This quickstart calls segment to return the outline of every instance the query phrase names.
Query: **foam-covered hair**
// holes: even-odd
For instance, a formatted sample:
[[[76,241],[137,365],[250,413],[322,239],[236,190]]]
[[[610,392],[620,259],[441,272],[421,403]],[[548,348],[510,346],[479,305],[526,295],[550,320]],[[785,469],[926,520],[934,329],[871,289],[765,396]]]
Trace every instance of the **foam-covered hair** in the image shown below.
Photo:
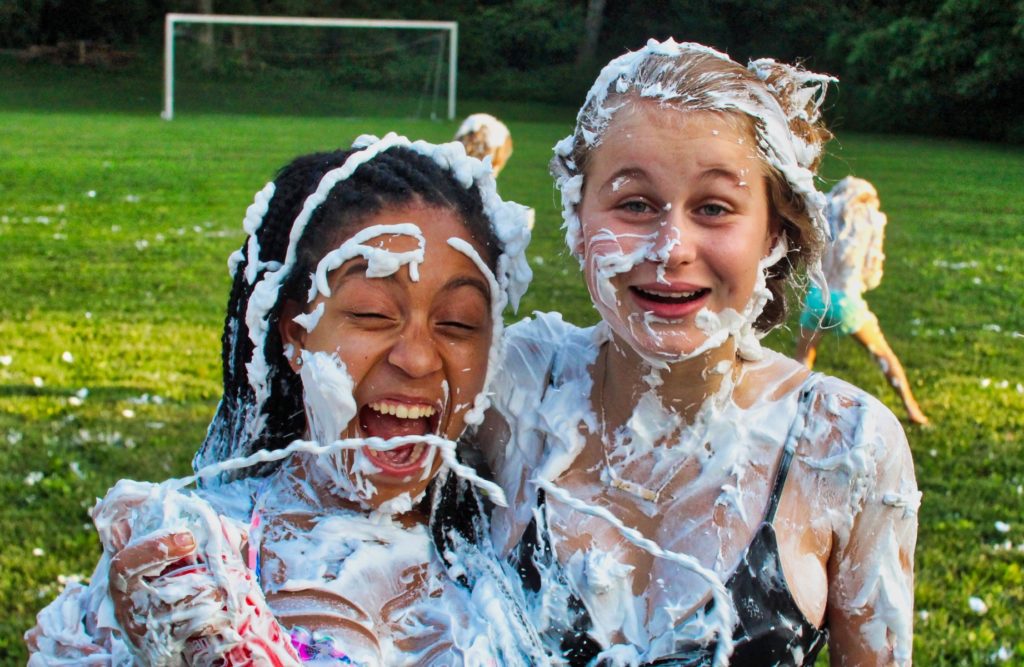
[[[834,78],[768,59],[753,60],[746,68],[715,49],[695,43],[651,40],[642,49],[618,56],[602,69],[578,114],[574,132],[555,145],[551,169],[562,197],[564,226],[568,248],[575,253],[580,239],[580,222],[576,209],[582,197],[584,175],[590,153],[597,148],[618,110],[633,103],[646,100],[663,105],[668,109],[738,113],[750,118],[759,154],[770,171],[776,172],[784,191],[774,196],[773,206],[782,219],[793,224],[784,232],[799,239],[788,238],[790,264],[800,257],[813,267],[829,234],[825,197],[815,186],[814,177],[826,141],[832,136],[821,123],[821,109],[827,88]],[[784,293],[770,285],[780,302]]]
[[[419,199],[427,204],[445,206],[458,211],[472,232],[474,218],[480,217],[486,226],[479,241],[494,248],[492,301],[495,329],[487,372],[488,382],[497,364],[502,312],[509,303],[516,309],[532,275],[525,253],[529,241],[528,208],[499,198],[489,166],[467,155],[461,143],[430,144],[390,133],[383,138],[361,135],[348,151],[303,156],[282,169],[276,179],[257,193],[242,222],[248,238],[227,262],[234,280],[222,341],[224,381],[224,396],[192,465],[197,469],[229,458],[244,457],[260,449],[279,449],[304,433],[301,380],[287,366],[276,324],[284,300],[305,293],[311,282],[309,274],[310,255],[322,255],[326,248],[310,249],[310,236],[335,236],[344,230],[323,228],[332,224],[323,213],[328,207],[350,224],[387,207]],[[486,383],[471,414],[481,415],[486,405]],[[266,474],[267,470],[258,466],[242,469],[240,475]]]

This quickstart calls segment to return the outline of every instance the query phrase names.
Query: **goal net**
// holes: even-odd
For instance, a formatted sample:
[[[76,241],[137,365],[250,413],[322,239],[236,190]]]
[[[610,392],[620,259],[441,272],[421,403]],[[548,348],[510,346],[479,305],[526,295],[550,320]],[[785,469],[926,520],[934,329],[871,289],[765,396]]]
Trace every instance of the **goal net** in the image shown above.
[[[179,112],[348,116],[380,116],[455,119],[458,28],[455,22],[325,18],[244,16],[170,13],[165,20],[164,89],[163,119],[170,120]]]

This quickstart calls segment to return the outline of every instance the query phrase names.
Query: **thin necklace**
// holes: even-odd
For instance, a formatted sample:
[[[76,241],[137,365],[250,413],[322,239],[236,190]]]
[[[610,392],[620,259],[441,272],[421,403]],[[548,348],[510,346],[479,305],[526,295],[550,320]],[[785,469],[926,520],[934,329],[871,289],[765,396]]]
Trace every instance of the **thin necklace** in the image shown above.
[[[613,467],[608,454],[608,446],[612,444],[609,435],[605,404],[605,387],[607,379],[608,355],[607,343],[602,356],[601,381],[599,387],[598,403],[601,421],[599,427],[600,448],[611,486],[637,498],[654,503],[658,502],[661,493],[672,477],[655,490],[633,481],[625,479],[618,474]]]

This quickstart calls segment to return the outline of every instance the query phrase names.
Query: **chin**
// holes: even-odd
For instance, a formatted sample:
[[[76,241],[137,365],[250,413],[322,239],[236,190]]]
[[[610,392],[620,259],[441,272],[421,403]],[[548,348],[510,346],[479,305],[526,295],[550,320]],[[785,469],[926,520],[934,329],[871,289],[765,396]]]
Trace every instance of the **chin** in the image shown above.
[[[692,322],[665,322],[651,321],[646,313],[631,313],[627,320],[619,319],[616,323],[606,319],[619,338],[642,357],[652,362],[667,363],[678,361],[699,350],[707,341],[707,335],[693,327]]]

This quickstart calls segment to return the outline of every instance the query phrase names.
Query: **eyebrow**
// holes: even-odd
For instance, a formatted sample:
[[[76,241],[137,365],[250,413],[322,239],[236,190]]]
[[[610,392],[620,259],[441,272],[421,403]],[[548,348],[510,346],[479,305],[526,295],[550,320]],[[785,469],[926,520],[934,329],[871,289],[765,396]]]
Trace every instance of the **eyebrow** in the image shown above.
[[[467,286],[477,289],[489,303],[491,298],[489,286],[482,280],[468,275],[455,276],[442,286],[440,291],[452,291],[460,287]],[[369,264],[364,258],[353,263],[336,279],[334,287],[338,286],[344,280],[351,276],[364,277]],[[392,281],[396,280],[396,274],[380,277]]]
[[[604,191],[621,178],[631,178],[647,180],[647,173],[640,167],[625,167],[611,174],[600,186],[599,191]]]
[[[735,182],[739,182],[746,179],[741,174],[729,168],[718,166],[713,166],[703,170],[699,177],[701,181],[706,180],[725,178]]]
[[[467,276],[456,276],[450,280],[442,287],[441,291],[452,291],[461,287],[466,286],[474,288],[480,292],[489,303],[491,298],[489,286],[481,280],[475,277]]]

